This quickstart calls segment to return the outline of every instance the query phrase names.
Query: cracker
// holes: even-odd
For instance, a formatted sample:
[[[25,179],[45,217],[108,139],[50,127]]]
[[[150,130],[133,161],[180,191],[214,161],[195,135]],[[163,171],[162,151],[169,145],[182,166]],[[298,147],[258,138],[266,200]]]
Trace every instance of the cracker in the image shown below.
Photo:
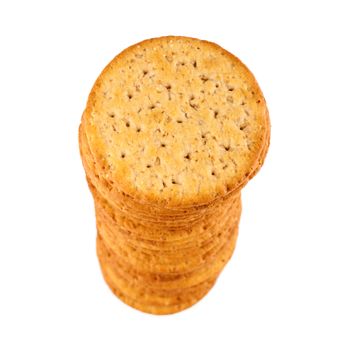
[[[236,57],[215,44],[195,39],[178,37],[164,37],[144,41],[125,50],[113,59],[97,80],[89,97],[84,119],[89,144],[96,160],[103,165],[105,178],[134,199],[158,204],[168,207],[190,206],[208,203],[239,188],[256,170],[259,165],[259,157],[267,139],[268,113],[263,95],[252,74]]]
[[[192,38],[171,36],[147,40],[127,48],[110,62],[98,78],[90,94],[79,129],[79,148],[89,187],[94,199],[97,225],[97,253],[103,276],[114,294],[129,305],[142,311],[157,314],[167,314],[180,311],[196,303],[210,290],[235,249],[241,212],[241,190],[260,169],[268,151],[270,139],[270,121],[264,97],[253,75],[239,59],[216,44]]]

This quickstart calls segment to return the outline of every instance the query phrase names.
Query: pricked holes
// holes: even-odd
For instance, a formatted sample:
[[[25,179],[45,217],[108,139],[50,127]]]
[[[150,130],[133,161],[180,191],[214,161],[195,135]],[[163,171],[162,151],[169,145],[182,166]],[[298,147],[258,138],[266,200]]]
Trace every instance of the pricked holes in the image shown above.
[[[147,163],[146,168],[151,168],[153,166],[149,164],[148,165]]]
[[[185,159],[190,160],[191,160],[191,158],[190,153],[187,153],[184,157]]]
[[[136,130],[137,133],[141,132],[141,127],[137,127]]]
[[[175,185],[175,184],[179,184],[178,183],[174,178],[173,180],[172,178],[171,183]]]
[[[206,76],[204,75],[201,75],[200,78],[204,84],[205,83],[210,79]]]
[[[149,73],[149,71],[145,69],[142,71],[144,77],[145,76]]]
[[[216,88],[219,88],[219,84],[217,82],[215,85]]]
[[[192,63],[193,67],[196,68],[197,68],[197,62],[195,59]]]
[[[156,107],[156,105],[155,104],[151,104],[148,108],[151,110],[155,109]]]
[[[195,98],[195,96],[193,95],[191,95],[189,101],[189,103],[190,107],[196,110],[198,109],[198,105],[197,104],[193,102]]]
[[[127,95],[127,96],[130,101],[133,97],[132,93],[129,92]]]
[[[212,176],[216,176],[216,174],[215,170],[212,170],[211,174]]]
[[[121,158],[124,159],[126,156],[125,152],[122,152],[121,154]]]
[[[171,100],[171,88],[172,88],[170,84],[169,84],[165,85],[165,86],[168,92],[168,100]]]
[[[218,110],[214,110],[213,112],[215,120],[216,119],[217,119],[219,112]]]
[[[232,86],[228,86],[228,91],[232,92],[233,90],[234,92],[234,87]]]
[[[166,147],[166,144],[165,143],[161,143],[161,147],[164,148]]]
[[[207,138],[206,134],[203,133],[201,136],[203,143],[203,145],[206,145],[207,143]]]
[[[221,168],[224,170],[229,167],[228,166],[227,164],[226,164]]]
[[[126,121],[125,125],[126,127],[130,127],[130,122],[128,121]]]
[[[173,60],[173,57],[168,55],[166,55],[165,58],[170,64]]]
[[[180,124],[183,123],[183,122],[184,121],[180,120],[175,121]]]
[[[111,113],[108,113],[108,116],[111,118],[115,118],[115,114],[113,112],[109,112]]]

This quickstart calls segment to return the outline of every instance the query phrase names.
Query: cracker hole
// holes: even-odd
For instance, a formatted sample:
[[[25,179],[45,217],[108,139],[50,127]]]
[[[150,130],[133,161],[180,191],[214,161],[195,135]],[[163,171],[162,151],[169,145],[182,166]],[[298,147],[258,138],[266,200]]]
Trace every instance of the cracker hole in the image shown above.
[[[214,113],[214,118],[217,119],[219,112],[220,111],[215,110]]]
[[[172,179],[171,183],[172,181],[172,184],[178,184],[175,179]]]
[[[161,143],[161,147],[165,148],[166,146],[166,144],[165,143]]]
[[[227,164],[226,164],[221,168],[224,170],[229,167],[228,166]]]
[[[149,73],[148,70],[143,70],[143,76],[145,76]]]
[[[130,127],[130,123],[128,121],[125,123],[126,127]]]
[[[147,168],[151,168],[152,167],[149,163],[146,167]]]
[[[224,146],[225,150],[228,151],[230,150],[230,146]]]
[[[149,106],[149,109],[152,110],[156,108],[157,107],[153,104]]]
[[[217,84],[216,82],[215,87],[218,88],[219,86],[218,82]]]
[[[197,68],[197,61],[195,61],[197,60],[193,61],[193,63],[192,63],[194,68]]]
[[[259,104],[261,103],[261,100],[258,100],[256,101],[258,105]]]
[[[136,130],[138,133],[141,132],[141,128],[139,127],[138,126]]]
[[[189,101],[189,103],[190,107],[196,110],[198,109],[198,105],[193,102],[195,98],[195,96],[193,95],[191,95]],[[186,117],[186,112],[185,115]]]
[[[216,172],[214,171],[212,171],[211,174],[212,176],[216,176]]]
[[[163,188],[166,188],[167,186],[165,182],[164,181],[163,179],[162,182]]]
[[[180,124],[184,122],[181,120],[177,120],[177,124],[178,123]]]
[[[230,86],[228,87],[228,91],[232,92],[233,90],[234,92],[234,87]]]
[[[123,151],[121,154],[121,158],[125,158],[126,155]]]
[[[115,114],[114,113],[110,113],[108,114],[110,118],[115,118]]]
[[[201,75],[200,78],[204,84],[206,82],[210,79],[206,76],[204,75]]]
[[[170,64],[173,60],[173,57],[171,56],[166,55],[165,58]]]
[[[165,86],[168,91],[171,90],[171,86],[172,85],[168,84]]]
[[[189,152],[188,154],[185,155],[187,156],[183,157],[188,160],[190,160],[191,159],[190,154]]]
[[[129,92],[127,96],[130,101],[133,97],[134,96],[130,93]]]

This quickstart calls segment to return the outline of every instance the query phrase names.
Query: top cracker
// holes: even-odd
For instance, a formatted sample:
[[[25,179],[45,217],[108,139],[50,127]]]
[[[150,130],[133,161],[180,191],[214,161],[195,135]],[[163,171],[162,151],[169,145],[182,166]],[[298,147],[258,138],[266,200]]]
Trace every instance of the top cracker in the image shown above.
[[[103,174],[98,174],[115,187],[138,201],[168,207],[188,207],[208,204],[217,198],[241,189],[261,166],[269,140],[269,117],[264,97],[253,75],[239,59],[216,44],[192,38],[171,36],[146,40],[128,48],[115,57],[102,72],[91,91],[83,118],[87,139],[95,161],[102,165]]]

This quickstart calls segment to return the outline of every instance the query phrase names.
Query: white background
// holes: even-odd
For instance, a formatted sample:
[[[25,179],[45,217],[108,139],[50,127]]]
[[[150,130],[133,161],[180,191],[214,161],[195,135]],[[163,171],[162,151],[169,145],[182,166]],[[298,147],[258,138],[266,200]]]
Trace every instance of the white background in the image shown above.
[[[0,349],[345,349],[350,349],[350,190],[349,186],[350,118],[350,35],[349,12],[346,1],[162,1],[0,1],[0,191]],[[243,191],[243,214],[236,252],[209,295],[194,307],[176,315],[159,317],[141,313],[125,305],[113,296],[103,281],[95,254],[95,228],[93,203],[86,184],[78,150],[78,125],[91,87],[103,67],[122,49],[143,39],[168,34],[193,36],[216,42],[242,59],[255,74],[267,99],[272,123],[271,147],[264,167]]]

